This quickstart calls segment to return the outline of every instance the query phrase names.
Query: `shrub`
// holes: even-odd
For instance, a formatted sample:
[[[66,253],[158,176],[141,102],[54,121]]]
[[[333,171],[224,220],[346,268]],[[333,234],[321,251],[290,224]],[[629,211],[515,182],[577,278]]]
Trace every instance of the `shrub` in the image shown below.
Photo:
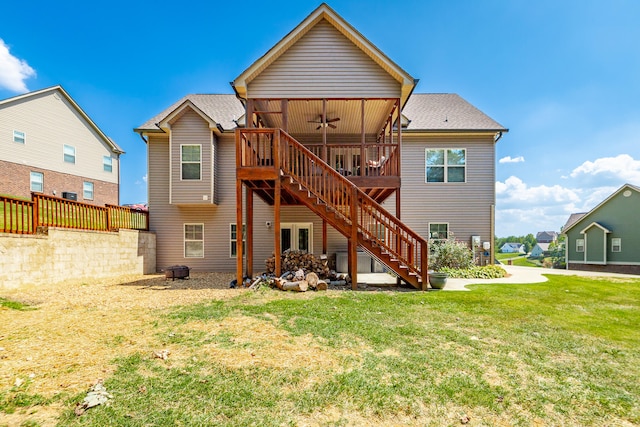
[[[467,269],[474,266],[472,252],[466,243],[457,241],[452,237],[446,240],[434,240],[430,241],[429,265],[431,270],[438,271],[443,271],[444,268],[455,269]]]
[[[447,272],[449,276],[453,278],[482,279],[489,279],[505,277],[507,273],[502,267],[494,265],[489,265],[487,266],[476,266],[465,269],[460,269],[444,268],[440,271]]]

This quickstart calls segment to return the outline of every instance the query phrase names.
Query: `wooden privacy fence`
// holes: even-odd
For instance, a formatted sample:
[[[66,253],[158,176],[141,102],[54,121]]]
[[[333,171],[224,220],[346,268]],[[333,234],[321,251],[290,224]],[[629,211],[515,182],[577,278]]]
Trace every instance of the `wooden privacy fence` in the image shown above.
[[[113,231],[120,229],[148,230],[149,224],[147,212],[120,206],[110,205],[103,207],[93,205],[45,195],[33,192],[31,201],[4,196],[0,196],[0,232],[20,234],[34,234],[39,226],[45,226],[96,231]]]

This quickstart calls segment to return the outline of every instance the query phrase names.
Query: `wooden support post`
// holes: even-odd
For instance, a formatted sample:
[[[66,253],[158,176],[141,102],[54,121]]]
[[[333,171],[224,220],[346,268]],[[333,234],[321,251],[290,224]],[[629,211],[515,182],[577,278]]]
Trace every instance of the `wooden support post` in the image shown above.
[[[282,127],[285,132],[288,132],[288,99],[282,99],[281,102],[282,122]]]
[[[242,204],[243,200],[242,193],[242,180],[238,179],[236,181],[236,249],[237,283],[239,287],[242,283],[243,279],[243,267],[242,234],[242,227],[243,219]]]
[[[274,245],[275,273],[278,277],[282,274],[281,269],[281,197],[281,179],[283,179],[280,172],[282,168],[282,163],[286,160],[286,155],[281,156],[285,149],[282,147],[282,143],[280,131],[276,130],[274,137],[274,165],[278,175],[277,176],[274,183],[274,222],[273,226],[274,230]]]
[[[352,282],[352,290],[357,290],[357,267],[358,261],[357,257],[358,237],[358,220],[357,216],[358,206],[358,189],[354,186],[352,189],[350,200],[352,226],[350,243],[349,258],[350,267],[351,271],[350,274]]]
[[[251,188],[247,187],[246,192],[246,261],[247,259],[246,266],[247,276],[251,278],[253,277],[252,271],[253,269],[253,192]],[[242,232],[242,228],[240,231]]]
[[[281,178],[277,178],[275,182],[274,197],[274,222],[273,226],[274,230],[274,247],[275,269],[275,275],[279,277],[282,273],[281,268],[281,218],[280,214],[281,208]]]
[[[422,290],[426,291],[428,287],[428,246],[426,242],[427,241],[423,241],[420,248],[421,252],[420,258],[421,258],[420,266],[421,270]]]

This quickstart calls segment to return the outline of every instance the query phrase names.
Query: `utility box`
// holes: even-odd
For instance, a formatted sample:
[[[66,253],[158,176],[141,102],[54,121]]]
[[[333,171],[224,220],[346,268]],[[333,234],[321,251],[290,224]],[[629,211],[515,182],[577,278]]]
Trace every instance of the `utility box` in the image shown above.
[[[357,264],[358,262],[357,271],[359,273],[372,273],[372,259],[367,253],[358,251],[357,254]],[[336,252],[336,271],[340,273],[344,273],[348,272],[348,252]]]
[[[73,192],[62,192],[62,198],[69,200],[77,201],[77,193]]]

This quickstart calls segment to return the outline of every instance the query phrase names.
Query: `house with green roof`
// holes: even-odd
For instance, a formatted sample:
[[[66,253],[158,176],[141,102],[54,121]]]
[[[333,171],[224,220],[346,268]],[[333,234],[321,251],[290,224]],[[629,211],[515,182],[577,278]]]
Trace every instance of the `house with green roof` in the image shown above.
[[[185,263],[195,271],[236,271],[238,278],[265,270],[264,259],[287,250],[300,250],[332,257],[344,256],[355,284],[364,259],[384,264],[406,282],[418,288],[426,288],[428,244],[433,239],[455,238],[469,243],[493,245],[495,206],[495,145],[507,129],[456,94],[415,93],[418,80],[401,68],[325,3],[321,5],[231,82],[231,94],[188,94],[135,129],[147,143],[150,228],[156,232],[158,268]],[[276,273],[281,268],[276,256]]]
[[[640,274],[640,215],[640,187],[629,184],[625,184],[590,211],[586,213],[572,214],[561,232],[566,236],[566,261],[567,269],[576,270],[602,271],[635,274]]]

